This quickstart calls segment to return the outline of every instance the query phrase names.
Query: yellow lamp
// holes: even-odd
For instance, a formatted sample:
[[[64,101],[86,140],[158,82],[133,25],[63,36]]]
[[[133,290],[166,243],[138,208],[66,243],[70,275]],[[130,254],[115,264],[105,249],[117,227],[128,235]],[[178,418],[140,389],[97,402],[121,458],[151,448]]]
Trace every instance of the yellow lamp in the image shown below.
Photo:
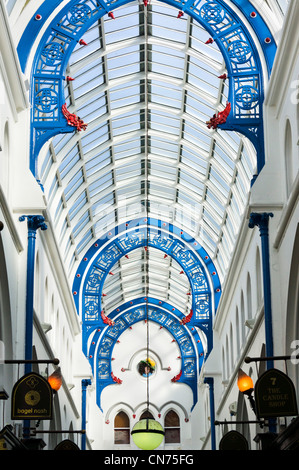
[[[157,448],[162,442],[165,434],[163,428],[160,423],[159,423],[152,418],[146,418],[142,419],[136,423],[131,432],[132,437],[134,442],[140,449],[145,450],[153,450]]]
[[[254,390],[254,385],[252,379],[241,369],[239,369],[238,376],[237,384],[240,392],[247,396],[249,400],[252,409],[254,413],[256,413],[256,409],[254,397],[253,399],[252,394]]]
[[[48,381],[53,391],[56,392],[59,390],[62,384],[62,376],[60,368],[59,368],[53,372],[48,378]]]
[[[241,392],[247,394],[251,394],[254,388],[254,385],[252,379],[241,369],[239,369],[238,375],[238,379],[237,384],[240,391]]]

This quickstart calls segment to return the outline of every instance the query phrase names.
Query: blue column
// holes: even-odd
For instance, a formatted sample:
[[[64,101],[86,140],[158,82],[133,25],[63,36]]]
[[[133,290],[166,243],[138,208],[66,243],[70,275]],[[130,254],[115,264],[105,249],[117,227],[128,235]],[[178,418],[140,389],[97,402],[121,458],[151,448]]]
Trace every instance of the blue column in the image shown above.
[[[263,287],[264,295],[264,305],[265,327],[266,355],[268,357],[273,357],[274,353],[273,348],[272,314],[271,297],[271,280],[270,273],[269,250],[269,245],[268,228],[269,218],[274,216],[272,213],[250,213],[249,226],[251,228],[258,226],[260,231],[262,254]],[[267,369],[273,368],[273,360],[267,362]]]
[[[44,217],[36,215],[23,216],[18,219],[22,222],[27,218],[28,238],[27,261],[26,297],[26,309],[25,332],[25,360],[32,361],[33,333],[33,314],[34,292],[34,278],[35,256],[35,249],[36,233],[37,229],[46,230],[47,228]],[[30,438],[30,420],[24,420],[23,433],[23,438]],[[32,363],[25,363],[25,374],[31,372],[32,368]]]
[[[33,314],[34,292],[34,279],[35,257],[35,251],[36,233],[39,228],[46,231],[47,227],[44,217],[37,215],[30,215],[28,216],[22,216],[18,219],[23,222],[27,217],[28,237],[27,266],[26,295],[26,313],[25,336],[25,360],[32,361],[33,332]],[[29,363],[25,365],[25,373],[30,373],[33,366]]]
[[[214,379],[210,377],[206,377],[203,382],[209,384],[210,404],[210,410],[211,430],[211,450],[216,450],[215,426],[215,415],[214,394]]]
[[[273,213],[250,213],[249,226],[251,228],[258,226],[260,231],[262,254],[263,287],[264,293],[264,307],[265,329],[266,357],[274,357],[273,334],[272,316],[271,293],[270,259],[269,248],[269,232],[268,228],[269,222],[269,218],[273,217]],[[275,433],[276,431],[276,421],[273,417],[269,421],[269,431]],[[267,362],[267,369],[274,368],[274,362],[272,359]]]
[[[91,380],[89,379],[84,379],[81,381],[82,389],[82,401],[81,408],[82,406],[81,413],[81,423],[82,421],[81,429],[85,432],[82,434],[81,441],[81,450],[86,450],[86,392],[87,386],[91,385]]]

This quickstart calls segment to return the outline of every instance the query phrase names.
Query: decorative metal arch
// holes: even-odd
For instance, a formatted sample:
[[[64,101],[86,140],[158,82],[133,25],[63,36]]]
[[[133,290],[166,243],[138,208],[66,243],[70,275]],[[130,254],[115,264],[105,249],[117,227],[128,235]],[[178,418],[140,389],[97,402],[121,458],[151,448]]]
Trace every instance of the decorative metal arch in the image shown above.
[[[148,318],[164,327],[172,334],[178,345],[182,363],[180,376],[177,381],[189,385],[192,390],[194,406],[197,400],[197,378],[203,363],[211,351],[213,343],[212,326],[212,317],[217,308],[221,293],[220,281],[213,263],[209,256],[193,237],[174,226],[156,219],[139,218],[120,225],[104,235],[87,251],[77,270],[73,285],[73,294],[77,309],[82,319],[82,341],[83,351],[90,363],[97,382],[97,404],[101,409],[101,393],[105,387],[114,383],[111,362],[113,349],[120,335],[135,323],[146,319],[145,302],[149,303]],[[132,251],[146,245],[156,248],[173,257],[184,271],[190,282],[192,297],[192,315],[185,316],[176,308],[166,302],[152,297],[147,299],[141,298],[131,300],[118,307],[107,316],[102,316],[101,296],[105,280],[118,260]],[[203,331],[207,339],[207,351],[204,350],[197,328]]]
[[[148,308],[147,312],[144,302],[144,298],[139,298],[121,305],[111,313],[109,317],[113,320],[113,324],[105,327],[96,329],[89,346],[88,357],[92,366],[97,385],[97,404],[101,410],[101,395],[104,388],[115,383],[112,367],[112,360],[113,350],[118,341],[119,336],[127,329],[132,327],[137,322],[148,320],[160,324],[161,328],[167,329],[176,342],[180,350],[181,366],[181,371],[177,376],[171,378],[171,382],[177,382],[186,384],[191,388],[193,395],[193,408],[197,401],[197,379],[204,360],[204,349],[196,328],[188,328],[180,323],[179,319],[173,312],[175,309],[164,301],[162,307],[158,300],[153,298],[148,298]],[[121,384],[121,379],[118,378],[117,382]]]
[[[181,267],[188,278],[190,284],[192,297],[192,315],[187,325],[199,327],[205,334],[207,338],[207,357],[213,346],[212,323],[212,317],[217,308],[221,293],[221,287],[219,278],[213,262],[207,253],[195,239],[172,225],[153,218],[145,219],[140,218],[124,223],[102,237],[89,249],[78,267],[73,284],[73,294],[77,309],[82,318],[83,352],[88,355],[88,343],[90,335],[97,329],[102,329],[105,325],[101,314],[102,310],[101,299],[104,283],[116,262],[121,258],[137,248],[148,246],[162,251],[172,257]],[[173,312],[185,322],[187,318],[175,308]],[[163,307],[163,300],[157,300]]]
[[[262,118],[263,90],[263,72],[258,50],[247,26],[240,16],[223,0],[190,0],[186,1],[162,0],[190,15],[204,27],[221,50],[228,70],[230,113],[225,123],[218,126],[223,129],[237,131],[247,136],[253,143],[257,151],[258,173],[264,165],[264,146]],[[31,124],[31,155],[30,168],[37,179],[37,160],[40,150],[47,140],[59,133],[74,132],[74,128],[69,126],[63,114],[65,70],[71,54],[80,39],[93,23],[112,10],[130,2],[132,0],[117,0],[112,2],[103,0],[71,0],[59,12],[46,29],[40,41],[35,56],[32,71],[31,96],[32,109]],[[260,47],[265,57],[269,73],[272,66],[276,48],[273,37],[261,16],[241,0],[232,0],[255,32],[260,43]],[[54,0],[49,8],[49,2],[44,2],[36,13],[40,16],[38,23],[35,16],[28,25],[18,45],[18,51],[22,68],[25,69],[29,53],[37,34],[45,23],[45,17],[60,3]]]

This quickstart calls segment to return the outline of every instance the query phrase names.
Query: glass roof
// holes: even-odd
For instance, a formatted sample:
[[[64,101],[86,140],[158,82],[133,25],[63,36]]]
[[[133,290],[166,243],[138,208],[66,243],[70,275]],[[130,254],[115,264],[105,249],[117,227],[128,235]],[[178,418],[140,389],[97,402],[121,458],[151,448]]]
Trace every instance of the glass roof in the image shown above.
[[[253,147],[246,138],[236,132],[208,129],[206,123],[214,113],[224,109],[228,94],[228,84],[220,76],[226,72],[223,58],[215,43],[207,45],[208,33],[187,14],[178,19],[178,10],[160,2],[153,1],[145,8],[143,3],[134,2],[115,10],[113,20],[106,15],[84,34],[85,47],[77,46],[70,58],[67,74],[72,80],[66,80],[65,98],[68,109],[79,116],[88,126],[86,131],[72,134],[61,134],[52,139],[45,157],[39,163],[39,172],[57,235],[63,261],[71,280],[79,262],[91,244],[103,234],[115,226],[144,214],[148,203],[148,215],[179,227],[197,239],[213,259],[221,279],[225,278],[246,206],[252,177],[256,169],[256,156]],[[151,249],[150,264],[152,291],[149,295],[160,297],[167,292],[175,305],[183,311],[188,309],[188,299],[180,293],[186,293],[189,287],[172,259],[161,264],[162,255]],[[138,250],[128,259],[121,260],[116,267],[117,275],[106,281],[105,290],[113,295],[107,296],[106,310],[111,310],[119,302],[141,293],[139,266],[144,262],[142,250]],[[270,1],[267,6],[273,8],[274,2]],[[284,9],[287,1],[279,2]]]

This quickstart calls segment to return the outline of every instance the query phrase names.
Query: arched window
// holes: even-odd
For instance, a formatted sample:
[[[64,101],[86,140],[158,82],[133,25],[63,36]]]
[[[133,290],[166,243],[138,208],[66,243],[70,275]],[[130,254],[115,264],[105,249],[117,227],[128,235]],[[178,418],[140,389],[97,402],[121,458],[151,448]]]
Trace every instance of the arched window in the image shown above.
[[[149,419],[154,419],[154,417],[150,411],[147,410],[143,412],[140,417],[140,421],[142,419],[151,418]]]
[[[241,304],[240,308],[241,316],[241,338],[242,344],[244,344],[245,336],[245,307],[243,289],[241,292]]]
[[[226,380],[227,377],[225,363],[225,356],[224,347],[222,347],[222,377],[223,381]]]
[[[230,326],[230,348],[228,352],[228,353],[230,357],[229,358],[230,366],[230,370],[233,370],[234,360],[234,334],[232,324]]]
[[[175,443],[179,443],[180,441],[180,420],[178,415],[175,411],[171,410],[167,412],[167,413],[164,420],[165,442],[166,444]]]
[[[130,423],[129,418],[125,412],[124,411],[120,411],[115,417],[114,422],[114,444],[130,444]]]
[[[230,369],[229,354],[229,343],[228,334],[226,337],[226,341],[225,345],[226,345],[225,349],[226,365],[226,379],[228,379],[230,375],[231,371]]]
[[[247,279],[246,295],[247,299],[247,318],[250,319],[253,317],[252,306],[252,301],[251,284],[251,280],[250,275],[248,272]]]
[[[285,162],[286,176],[287,196],[289,196],[291,189],[294,177],[293,168],[293,162],[292,141],[292,133],[291,126],[289,121],[287,121],[285,133]]]
[[[238,355],[240,351],[240,327],[239,310],[237,306],[236,308],[236,350]]]

